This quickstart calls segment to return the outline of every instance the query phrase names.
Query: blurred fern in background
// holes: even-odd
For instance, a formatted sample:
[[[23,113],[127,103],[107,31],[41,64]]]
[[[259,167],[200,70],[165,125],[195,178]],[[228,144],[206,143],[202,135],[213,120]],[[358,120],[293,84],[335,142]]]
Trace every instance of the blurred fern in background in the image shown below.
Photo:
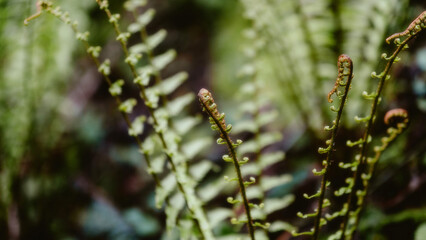
[[[227,115],[227,122],[233,125],[232,138],[244,140],[237,150],[238,158],[249,157],[249,162],[241,167],[242,176],[247,182],[252,177],[257,181],[246,190],[249,201],[254,204],[252,210],[255,221],[262,225],[256,226],[256,239],[290,239],[292,230],[306,231],[313,226],[312,222],[297,219],[297,211],[310,212],[316,208],[315,203],[300,196],[317,191],[321,180],[310,171],[314,168],[320,169],[321,159],[316,152],[327,137],[322,128],[335,117],[328,109],[327,94],[333,86],[336,75],[336,58],[344,52],[354,61],[354,79],[335,145],[334,161],[348,163],[356,152],[345,146],[346,139],[359,139],[363,129],[355,123],[354,116],[365,116],[370,104],[361,97],[363,91],[372,92],[378,84],[369,77],[373,70],[382,68],[381,53],[388,49],[383,40],[392,33],[401,31],[426,7],[424,1],[392,0],[336,0],[238,0],[223,1],[201,0],[166,0],[146,1],[147,5],[132,13],[120,1],[108,2],[112,13],[121,13],[120,26],[133,34],[127,40],[129,51],[135,59],[138,75],[152,77],[146,86],[149,97],[159,105],[151,108],[140,97],[140,88],[132,82],[134,77],[113,28],[95,1],[54,1],[55,5],[69,12],[81,32],[90,31],[89,43],[103,47],[98,59],[110,59],[109,76],[112,80],[124,79],[124,87],[117,82],[122,98],[140,101],[129,115],[132,120],[144,114],[143,130],[127,126],[110,94],[110,88],[70,28],[47,13],[31,22],[30,27],[24,27],[23,20],[37,11],[36,0],[0,0],[0,239],[197,239],[211,234],[197,229],[197,219],[205,213],[207,229],[218,239],[248,238],[247,229],[232,218],[244,221],[241,206],[228,204],[227,199],[240,200],[237,185],[223,180],[224,176],[232,177],[233,171],[222,159],[226,149],[211,144],[214,134],[200,115],[199,105],[194,96],[202,86],[212,90],[218,105]],[[402,60],[394,68],[392,80],[384,91],[373,132],[373,145],[378,145],[387,128],[381,121],[385,112],[391,108],[406,108],[410,116],[410,125],[382,155],[376,170],[376,179],[371,182],[367,208],[361,216],[358,239],[420,239],[424,235],[425,209],[423,192],[426,186],[425,137],[425,34],[419,36],[401,56]],[[170,151],[161,146],[160,130],[148,113],[151,109],[165,124]],[[335,182],[330,187],[330,193],[342,187],[348,171],[331,168],[330,177]],[[342,204],[342,199],[331,197],[331,212],[338,211]],[[129,131],[143,140],[146,152],[128,135]],[[340,227],[332,222],[323,230],[330,234]],[[178,161],[178,172],[174,172],[168,157]],[[150,170],[145,161],[148,155],[154,164]],[[153,173],[158,174],[163,190],[156,182]],[[187,188],[182,191],[179,186],[179,180]],[[188,200],[196,205],[188,208]]]

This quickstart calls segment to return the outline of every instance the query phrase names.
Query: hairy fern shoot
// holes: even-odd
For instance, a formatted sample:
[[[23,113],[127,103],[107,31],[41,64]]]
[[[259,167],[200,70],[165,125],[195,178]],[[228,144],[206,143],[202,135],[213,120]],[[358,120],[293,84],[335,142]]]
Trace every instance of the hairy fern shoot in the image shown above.
[[[329,167],[333,162],[332,157],[333,147],[335,146],[337,133],[345,104],[347,100],[348,94],[350,89],[353,76],[353,63],[349,56],[343,54],[339,56],[337,65],[338,69],[338,75],[334,86],[327,96],[328,102],[332,103],[333,101],[332,97],[335,93],[340,101],[339,107],[336,110],[335,106],[331,106],[330,110],[337,112],[336,118],[332,121],[332,126],[327,126],[323,129],[327,131],[331,131],[331,138],[326,141],[327,147],[325,148],[319,148],[318,151],[321,154],[326,154],[326,159],[322,161],[323,168],[321,171],[313,170],[314,175],[322,176],[322,178],[320,190],[315,194],[311,196],[304,194],[305,198],[309,199],[314,198],[318,198],[318,206],[314,213],[306,214],[298,213],[299,216],[303,218],[311,217],[315,218],[314,228],[308,232],[297,233],[293,232],[293,236],[306,235],[313,235],[313,239],[318,239],[321,226],[325,225],[329,221],[333,219],[336,215],[334,217],[322,218],[323,209],[330,205],[330,201],[325,196],[327,187],[330,183],[329,174]],[[343,92],[339,89],[343,87]]]
[[[235,219],[231,222],[236,223],[245,222],[247,225],[250,237],[253,240],[255,239],[254,230],[255,223],[253,221],[251,214],[251,206],[255,206],[250,203],[247,197],[246,191],[246,187],[250,185],[255,183],[255,179],[251,176],[250,181],[244,181],[241,171],[241,165],[247,163],[249,159],[245,157],[241,160],[237,160],[236,149],[242,142],[241,140],[237,140],[235,144],[229,135],[232,129],[232,125],[226,125],[224,113],[219,113],[217,106],[210,92],[204,88],[199,91],[198,95],[199,99],[204,111],[208,114],[212,129],[218,132],[220,136],[217,140],[217,144],[223,144],[227,146],[230,155],[224,155],[223,158],[224,161],[233,163],[237,177],[237,178],[228,179],[231,181],[238,181],[241,195],[246,214],[247,220],[239,220]],[[236,204],[239,203],[239,200],[235,200],[230,196],[227,201],[232,204]]]

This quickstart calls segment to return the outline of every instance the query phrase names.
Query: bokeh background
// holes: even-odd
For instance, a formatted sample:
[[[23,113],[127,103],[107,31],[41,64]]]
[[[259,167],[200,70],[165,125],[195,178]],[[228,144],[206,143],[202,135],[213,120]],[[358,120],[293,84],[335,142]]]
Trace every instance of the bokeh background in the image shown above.
[[[23,0],[0,0],[0,188],[1,192],[0,239],[170,239],[165,233],[164,212],[155,208],[154,182],[146,171],[137,146],[127,133],[127,128],[108,92],[108,87],[69,27],[50,16],[43,16],[24,28],[23,20],[37,11],[35,1]],[[188,92],[197,93],[201,87],[211,89],[221,110],[227,113],[227,121],[235,126],[248,117],[237,110],[244,104],[244,91],[240,91],[248,80],[247,75],[254,70],[262,86],[259,94],[266,103],[265,108],[277,110],[278,118],[269,126],[284,136],[272,146],[286,152],[286,159],[269,170],[267,174],[290,173],[293,180],[274,189],[275,196],[295,195],[295,201],[271,218],[282,219],[302,229],[308,229],[310,223],[296,218],[297,211],[309,211],[314,203],[303,198],[301,194],[315,192],[320,180],[312,175],[311,170],[319,167],[321,159],[317,153],[318,147],[323,146],[328,134],[322,128],[334,117],[325,98],[335,82],[337,56],[345,52],[354,60],[355,79],[339,137],[337,159],[344,159],[354,154],[344,146],[347,139],[355,140],[361,136],[363,128],[352,119],[369,113],[369,103],[361,98],[361,91],[374,91],[376,82],[369,77],[371,72],[383,69],[380,54],[391,49],[383,40],[392,33],[402,31],[417,15],[426,9],[426,3],[421,0],[359,0],[355,1],[297,0],[288,1],[270,0],[225,0],[154,0],[147,5],[156,10],[156,16],[147,29],[149,35],[164,27],[169,34],[154,53],[161,53],[171,48],[177,51],[177,59],[161,72],[166,77],[183,70],[189,74],[189,78],[172,96],[178,96]],[[416,233],[425,232],[426,216],[426,124],[426,35],[422,34],[401,56],[402,60],[392,70],[392,80],[387,84],[373,134],[379,137],[384,135],[386,127],[381,120],[388,109],[399,107],[407,109],[411,120],[409,128],[391,146],[383,156],[373,183],[368,205],[361,224],[359,239],[414,239]],[[130,74],[123,61],[123,55],[112,28],[94,1],[58,1],[59,5],[79,22],[79,28],[90,30],[90,41],[104,47],[100,58],[111,58],[112,78],[130,78]],[[208,158],[216,164],[216,171],[210,174],[206,181],[222,177],[225,168],[221,160],[224,150],[212,143],[199,158]],[[121,13],[123,27],[133,20],[124,10],[121,1],[110,1],[112,11]],[[193,129],[190,137],[205,136],[216,139],[207,123]],[[194,115],[202,113],[199,104],[195,100],[188,109],[188,114]],[[280,231],[271,235],[270,239],[291,239],[289,233]],[[223,196],[213,199],[213,205],[221,205],[227,194],[224,190]],[[337,171],[332,174],[336,182],[344,179],[343,174]],[[137,88],[129,89],[128,96],[137,96]],[[249,134],[239,134],[243,140],[253,137]],[[138,39],[130,38],[129,45],[137,43]],[[222,233],[232,229],[223,227]],[[260,50],[253,54],[256,45]]]

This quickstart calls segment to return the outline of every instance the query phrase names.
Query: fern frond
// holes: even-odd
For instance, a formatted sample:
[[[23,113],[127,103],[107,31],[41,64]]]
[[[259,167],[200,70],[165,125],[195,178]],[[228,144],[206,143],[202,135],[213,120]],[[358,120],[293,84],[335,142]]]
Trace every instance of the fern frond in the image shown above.
[[[338,75],[334,86],[327,96],[328,102],[333,103],[332,95],[336,94],[340,100],[340,101],[336,117],[333,121],[333,125],[325,129],[331,131],[331,138],[326,141],[328,148],[319,148],[318,152],[321,154],[327,154],[326,158],[323,162],[323,170],[321,170],[322,179],[320,188],[316,194],[309,196],[305,193],[304,197],[309,199],[314,198],[318,198],[318,206],[317,210],[313,216],[315,220],[313,232],[313,239],[318,239],[321,225],[326,224],[327,220],[322,217],[323,208],[329,204],[325,204],[326,200],[325,196],[326,192],[326,188],[329,182],[329,167],[332,163],[332,150],[336,142],[337,133],[339,129],[340,122],[351,86],[353,75],[353,65],[352,60],[348,56],[343,54],[344,55],[339,56],[337,65],[338,67]],[[343,93],[340,95],[340,88],[344,87]]]
[[[241,172],[241,162],[237,158],[236,151],[236,147],[242,143],[241,140],[234,143],[229,136],[231,125],[226,125],[224,113],[219,113],[217,106],[210,92],[205,89],[201,89],[198,94],[199,99],[204,111],[209,115],[209,120],[212,125],[212,129],[217,130],[219,134],[221,139],[226,143],[230,156],[224,154],[223,159],[226,161],[232,162],[234,166],[237,177],[241,194],[242,201],[245,209],[247,220],[238,220],[232,221],[236,223],[239,222],[246,222],[247,226],[248,226],[249,234],[252,240],[256,239],[255,238],[254,231],[254,222],[251,215],[250,203],[247,197],[246,191],[246,187],[254,181],[254,177],[250,182],[244,181],[243,176]],[[231,204],[239,203],[239,201],[229,197],[228,200]]]
[[[149,83],[149,79],[152,72],[143,72],[139,74],[136,68],[136,64],[140,58],[139,54],[130,52],[127,46],[127,41],[130,36],[130,32],[121,32],[118,22],[120,15],[111,13],[108,7],[109,4],[107,0],[97,0],[100,9],[104,11],[113,27],[117,37],[116,40],[120,43],[126,59],[125,60],[131,70],[135,82],[139,88],[141,97],[144,104],[147,108],[150,115],[148,122],[152,124],[162,147],[173,174],[176,179],[176,186],[183,196],[189,211],[196,223],[196,226],[204,239],[214,239],[208,222],[200,201],[193,190],[195,181],[191,177],[186,175],[187,169],[185,157],[180,151],[176,141],[181,138],[171,130],[167,131],[169,123],[169,115],[175,116],[176,112],[170,114],[166,111],[171,107],[164,104],[164,108],[157,109],[159,101],[159,95],[164,96],[164,94],[170,92],[182,81],[180,76],[178,83],[172,88],[166,88],[161,85],[154,91],[148,91],[147,87]],[[153,176],[156,183],[160,199],[162,198],[170,205],[168,196],[173,190],[164,190],[160,180],[150,161],[149,150],[145,150],[142,140],[138,137],[141,128],[135,129],[128,115],[136,104],[136,100],[132,99],[123,102],[120,97],[121,92],[121,88],[124,84],[119,80],[115,85],[109,77],[110,72],[108,60],[101,64],[98,59],[100,47],[91,47],[88,41],[88,33],[80,33],[77,28],[77,23],[71,21],[67,13],[60,10],[60,8],[54,8],[50,1],[41,1],[42,11],[46,11],[72,27],[76,35],[78,40],[82,41],[87,51],[91,56],[110,87],[110,92],[116,100],[122,114],[128,126],[130,135],[133,135],[141,150],[147,163],[149,173]],[[153,58],[151,69],[159,71],[174,58],[175,53],[169,51],[162,55]],[[189,98],[187,96],[185,101],[177,101],[173,109],[182,109],[187,103]],[[175,222],[176,211],[169,215],[173,218],[168,223]],[[149,22],[146,18],[144,24]],[[30,21],[35,17],[30,17]],[[175,83],[178,80],[173,79]]]

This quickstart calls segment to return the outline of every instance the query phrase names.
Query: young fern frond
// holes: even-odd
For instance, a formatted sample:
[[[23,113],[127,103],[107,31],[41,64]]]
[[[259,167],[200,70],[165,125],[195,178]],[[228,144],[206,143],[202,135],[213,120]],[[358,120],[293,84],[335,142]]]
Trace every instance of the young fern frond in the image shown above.
[[[337,114],[332,126],[325,129],[329,129],[332,131],[330,139],[326,141],[327,146],[326,150],[321,151],[322,149],[320,147],[319,152],[323,154],[327,154],[325,159],[323,163],[324,171],[321,186],[318,207],[318,213],[315,219],[314,232],[313,239],[318,239],[321,225],[323,205],[325,198],[326,187],[329,180],[329,173],[328,168],[332,163],[331,157],[332,149],[335,144],[340,121],[341,117],[342,117],[343,109],[346,103],[348,95],[350,89],[353,76],[353,65],[352,61],[348,56],[343,54],[344,55],[339,56],[338,63],[338,76],[335,85],[328,95],[327,97],[329,102],[333,102],[331,96],[334,92],[339,97],[340,103]],[[339,95],[339,87],[344,87],[343,95]]]
[[[424,12],[417,18],[416,18],[404,32],[392,35],[386,40],[388,42],[393,39],[396,46],[396,48],[389,58],[386,53],[382,54],[382,58],[387,61],[387,63],[383,71],[378,75],[375,71],[371,75],[372,78],[378,78],[379,82],[376,91],[373,95],[375,97],[366,97],[366,99],[373,101],[369,115],[366,119],[366,128],[363,137],[357,145],[360,146],[360,154],[357,156],[355,169],[353,177],[354,185],[353,183],[355,189],[352,189],[348,197],[347,204],[350,209],[345,214],[343,222],[339,231],[341,234],[339,239],[343,240],[347,237],[350,239],[356,228],[356,219],[363,207],[359,208],[358,204],[353,204],[355,199],[356,194],[365,194],[363,190],[365,186],[360,187],[363,189],[356,189],[362,182],[362,176],[365,176],[364,171],[368,171],[368,148],[371,141],[371,133],[378,106],[380,100],[380,96],[384,88],[384,84],[390,77],[389,73],[393,63],[399,61],[398,55],[400,52],[408,47],[408,42],[419,34],[423,30],[426,28],[426,12]],[[349,227],[349,219],[354,217],[353,225]],[[355,210],[351,210],[353,205],[355,205]],[[398,37],[403,37],[406,38],[402,40]]]
[[[250,181],[245,181],[241,172],[241,165],[247,162],[248,158],[242,161],[237,159],[236,149],[242,142],[241,140],[237,140],[235,144],[229,136],[233,125],[226,125],[224,113],[219,113],[217,106],[210,92],[204,88],[199,91],[198,95],[199,99],[204,111],[208,114],[212,129],[218,132],[220,137],[217,142],[220,144],[228,145],[227,146],[230,155],[224,155],[223,160],[227,162],[232,162],[234,166],[237,178],[231,180],[238,181],[239,186],[242,200],[247,218],[246,222],[251,239],[255,240],[254,229],[255,224],[251,215],[250,203],[247,197],[246,190],[247,186],[254,183],[255,179],[251,177]],[[232,197],[229,197],[228,200],[231,204],[239,203],[239,201],[235,201]],[[231,222],[235,223],[242,222],[235,219]]]
[[[409,37],[413,35],[413,36],[419,33],[422,29],[426,28],[426,11],[424,11],[415,19],[413,21],[407,28],[407,29],[402,32],[394,34],[385,39],[388,44],[390,44],[390,41],[396,38],[405,37],[403,36]]]
[[[318,151],[321,154],[326,154],[326,159],[322,162],[323,168],[320,172],[314,169],[314,175],[322,175],[321,187],[317,193],[311,196],[304,195],[306,199],[318,198],[318,206],[314,213],[310,214],[297,214],[303,218],[310,217],[314,217],[315,219],[313,231],[296,234],[298,233],[292,233],[296,236],[303,235],[312,235],[315,240],[319,237],[321,226],[325,225],[330,218],[322,218],[324,208],[330,204],[325,204],[330,201],[325,198],[326,190],[327,186],[330,184],[329,175],[329,167],[333,162],[331,156],[336,142],[336,138],[343,111],[348,95],[350,89],[353,76],[353,63],[349,56],[343,54],[339,56],[337,65],[338,69],[338,75],[334,86],[327,96],[328,102],[333,103],[332,95],[336,94],[340,100],[339,106],[337,112],[336,118],[332,121],[332,126],[326,126],[324,130],[331,131],[331,137],[326,141],[327,147],[325,148],[319,148]],[[343,87],[344,89],[342,94],[339,89]]]

